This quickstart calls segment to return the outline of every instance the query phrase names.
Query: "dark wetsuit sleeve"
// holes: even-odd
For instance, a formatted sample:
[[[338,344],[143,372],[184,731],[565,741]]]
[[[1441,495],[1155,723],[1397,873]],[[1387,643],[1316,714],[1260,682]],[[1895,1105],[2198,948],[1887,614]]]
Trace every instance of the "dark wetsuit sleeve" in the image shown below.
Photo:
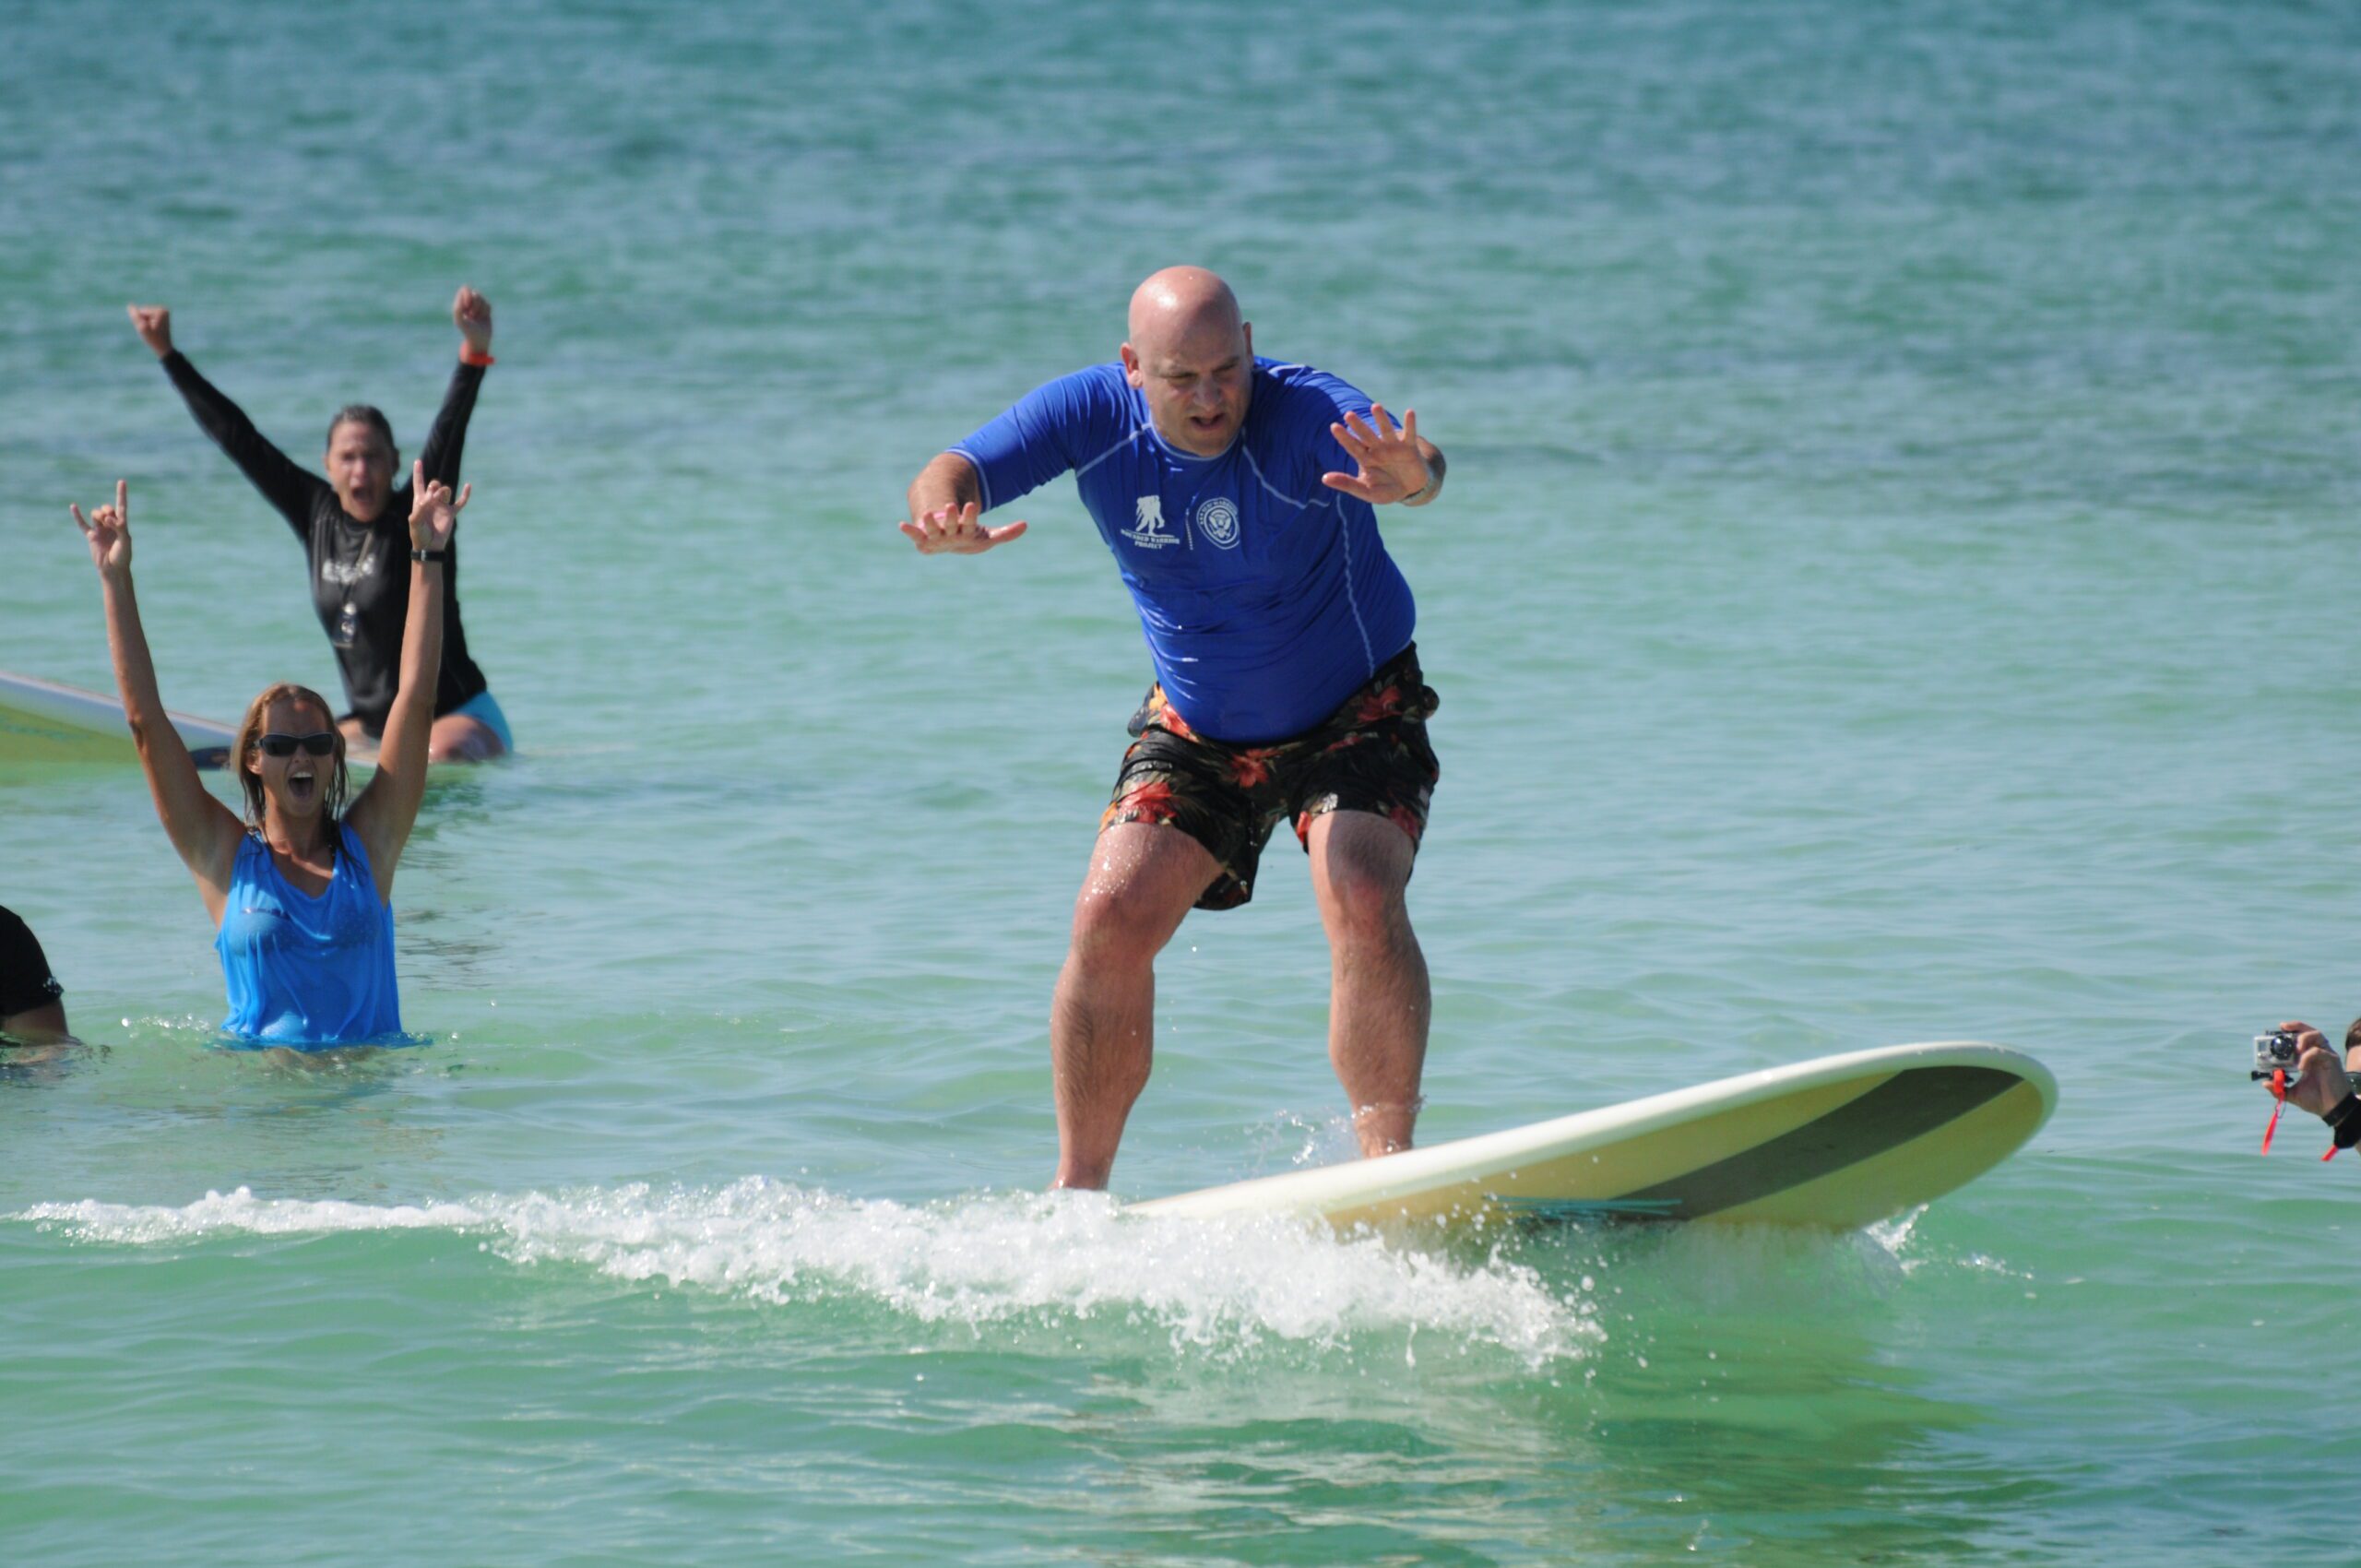
[[[326,481],[303,470],[261,435],[244,413],[201,375],[185,357],[176,350],[161,360],[167,374],[183,396],[197,423],[235,463],[255,487],[285,518],[297,536],[309,546],[312,503],[315,491],[326,486]]]
[[[457,489],[458,482],[466,434],[484,374],[484,367],[460,362],[456,367],[443,403],[420,455],[427,477]],[[397,476],[406,481],[408,475]]]
[[[37,938],[22,920],[6,908],[0,908],[0,1019],[48,1005],[62,997],[62,988],[54,978]]]

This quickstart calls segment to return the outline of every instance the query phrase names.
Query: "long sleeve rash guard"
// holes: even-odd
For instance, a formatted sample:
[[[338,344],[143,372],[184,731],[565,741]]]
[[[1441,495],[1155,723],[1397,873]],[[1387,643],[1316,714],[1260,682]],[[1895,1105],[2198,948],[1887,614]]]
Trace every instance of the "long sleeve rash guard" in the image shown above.
[[[160,362],[198,423],[284,518],[307,551],[314,608],[338,659],[350,712],[359,717],[373,738],[382,734],[398,683],[401,645],[408,613],[409,482],[405,476],[374,522],[362,523],[347,513],[323,474],[301,468],[262,436],[246,415],[201,375],[185,357],[175,350]],[[443,655],[433,710],[436,717],[451,712],[487,689],[487,679],[469,655],[458,600],[458,563],[456,540],[443,573],[444,613]],[[482,367],[458,363],[421,456],[427,475],[457,489],[466,433],[484,372]]]
[[[1321,473],[1358,468],[1330,430],[1347,412],[1368,412],[1370,400],[1349,384],[1311,367],[1257,358],[1245,421],[1229,448],[1211,458],[1167,444],[1119,362],[1093,366],[1044,385],[950,450],[974,466],[986,509],[997,508],[1070,470],[1136,605],[1160,685],[1190,727],[1226,742],[1257,745],[1305,732],[1411,641],[1416,617],[1411,589],[1386,550],[1370,505],[1323,486]]]

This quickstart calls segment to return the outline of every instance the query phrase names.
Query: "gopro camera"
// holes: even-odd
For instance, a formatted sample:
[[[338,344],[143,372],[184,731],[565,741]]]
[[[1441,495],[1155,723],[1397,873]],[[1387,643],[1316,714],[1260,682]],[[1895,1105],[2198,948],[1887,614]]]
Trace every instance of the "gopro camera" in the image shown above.
[[[2268,1080],[2274,1071],[2284,1071],[2289,1083],[2293,1083],[2298,1075],[2297,1065],[2300,1051],[2296,1032],[2282,1029],[2254,1036],[2254,1059],[2250,1080]]]

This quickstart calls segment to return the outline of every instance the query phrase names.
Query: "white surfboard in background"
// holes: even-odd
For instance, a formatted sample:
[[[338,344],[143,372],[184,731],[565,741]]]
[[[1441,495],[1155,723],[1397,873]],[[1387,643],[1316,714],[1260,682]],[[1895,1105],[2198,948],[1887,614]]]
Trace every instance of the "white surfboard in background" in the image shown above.
[[[0,759],[95,764],[136,762],[123,704],[116,696],[0,671]],[[235,737],[233,726],[170,710],[169,716],[201,768],[222,766]]]

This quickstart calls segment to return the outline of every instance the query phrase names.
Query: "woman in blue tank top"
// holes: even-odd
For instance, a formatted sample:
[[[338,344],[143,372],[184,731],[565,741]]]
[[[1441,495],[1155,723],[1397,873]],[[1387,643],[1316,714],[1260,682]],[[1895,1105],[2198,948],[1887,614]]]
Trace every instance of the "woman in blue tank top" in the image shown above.
[[[126,715],[160,819],[216,924],[230,1007],[223,1029],[249,1043],[305,1049],[396,1039],[400,1034],[389,889],[421,801],[441,650],[444,598],[440,577],[468,488],[457,495],[414,465],[409,599],[398,683],[372,781],[347,808],[346,742],[325,698],[300,685],[276,683],[255,698],[239,728],[230,762],[243,790],[243,821],[209,794],[163,705],[133,591],[125,483],[88,518],[72,506],[101,579],[111,652]]]

